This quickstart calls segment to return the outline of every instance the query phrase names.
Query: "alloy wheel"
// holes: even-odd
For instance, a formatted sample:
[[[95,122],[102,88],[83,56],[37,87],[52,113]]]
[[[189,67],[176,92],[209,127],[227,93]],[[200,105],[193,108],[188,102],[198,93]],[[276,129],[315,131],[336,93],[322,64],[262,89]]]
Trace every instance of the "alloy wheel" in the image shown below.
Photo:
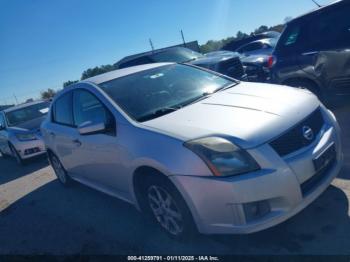
[[[52,164],[54,170],[56,175],[60,181],[64,184],[67,182],[67,179],[65,171],[62,165],[56,156],[52,156],[51,160]]]
[[[149,187],[147,196],[152,212],[156,219],[163,228],[172,235],[176,236],[182,233],[184,229],[184,225],[183,216],[180,211],[174,199],[167,190],[159,186],[153,185]]]

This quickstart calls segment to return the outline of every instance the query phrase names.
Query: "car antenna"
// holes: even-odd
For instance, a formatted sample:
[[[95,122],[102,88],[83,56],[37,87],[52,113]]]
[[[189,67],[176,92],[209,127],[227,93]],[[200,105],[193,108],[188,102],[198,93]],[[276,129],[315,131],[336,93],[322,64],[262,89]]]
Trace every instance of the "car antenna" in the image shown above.
[[[316,0],[311,0],[313,3],[319,7],[323,7],[321,5],[316,2]]]

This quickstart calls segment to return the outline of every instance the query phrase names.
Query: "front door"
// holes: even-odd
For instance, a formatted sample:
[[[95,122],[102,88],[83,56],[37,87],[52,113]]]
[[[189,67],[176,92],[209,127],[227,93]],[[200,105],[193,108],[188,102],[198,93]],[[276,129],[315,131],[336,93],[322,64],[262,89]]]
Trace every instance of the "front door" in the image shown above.
[[[126,191],[128,190],[122,180],[123,167],[121,166],[119,147],[116,131],[116,124],[114,116],[107,108],[95,95],[84,89],[76,89],[73,96],[74,118],[75,125],[78,127],[82,124],[89,121],[93,123],[105,123],[106,129],[104,132],[85,135],[78,135],[75,141],[74,158],[75,166],[73,172],[81,179],[88,183],[91,183],[95,186],[99,186],[111,190]]]

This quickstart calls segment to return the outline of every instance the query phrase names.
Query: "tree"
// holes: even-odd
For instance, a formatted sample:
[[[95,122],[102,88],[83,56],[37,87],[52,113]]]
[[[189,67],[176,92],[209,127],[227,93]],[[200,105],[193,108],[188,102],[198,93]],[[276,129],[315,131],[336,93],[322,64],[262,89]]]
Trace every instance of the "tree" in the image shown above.
[[[25,103],[35,102],[34,101],[34,99],[32,98],[30,98],[26,100]]]
[[[262,25],[257,29],[255,29],[254,34],[258,34],[268,31],[269,29],[266,25]]]
[[[115,69],[113,65],[109,65],[109,64],[107,65],[97,66],[93,68],[90,68],[86,70],[82,73],[81,80],[101,74],[111,71]]]
[[[73,81],[69,80],[63,83],[63,88],[65,88],[75,83],[79,82],[79,80],[75,80]]]
[[[56,95],[56,91],[50,88],[49,88],[45,91],[41,92],[41,98],[45,100],[51,99],[52,98]]]

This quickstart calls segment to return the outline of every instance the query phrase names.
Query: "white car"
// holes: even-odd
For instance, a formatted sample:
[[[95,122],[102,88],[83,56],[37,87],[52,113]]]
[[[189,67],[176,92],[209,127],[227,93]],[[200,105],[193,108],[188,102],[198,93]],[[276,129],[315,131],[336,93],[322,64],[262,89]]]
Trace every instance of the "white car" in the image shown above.
[[[88,79],[63,90],[53,101],[49,115],[42,125],[42,132],[51,163],[60,182],[66,186],[72,179],[131,203],[154,218],[164,230],[174,237],[181,238],[197,230],[201,233],[250,233],[276,225],[297,213],[318,197],[330,184],[341,168],[342,156],[339,127],[333,114],[323,106],[315,96],[308,91],[277,85],[240,82],[208,70],[198,68],[192,65],[163,63],[144,65],[117,70]]]
[[[46,153],[44,144],[41,137],[40,126],[49,111],[50,102],[46,101],[37,101],[33,102],[27,103],[12,107],[0,112],[0,152],[3,157],[11,156],[15,158],[19,164],[23,164],[26,160]]]

